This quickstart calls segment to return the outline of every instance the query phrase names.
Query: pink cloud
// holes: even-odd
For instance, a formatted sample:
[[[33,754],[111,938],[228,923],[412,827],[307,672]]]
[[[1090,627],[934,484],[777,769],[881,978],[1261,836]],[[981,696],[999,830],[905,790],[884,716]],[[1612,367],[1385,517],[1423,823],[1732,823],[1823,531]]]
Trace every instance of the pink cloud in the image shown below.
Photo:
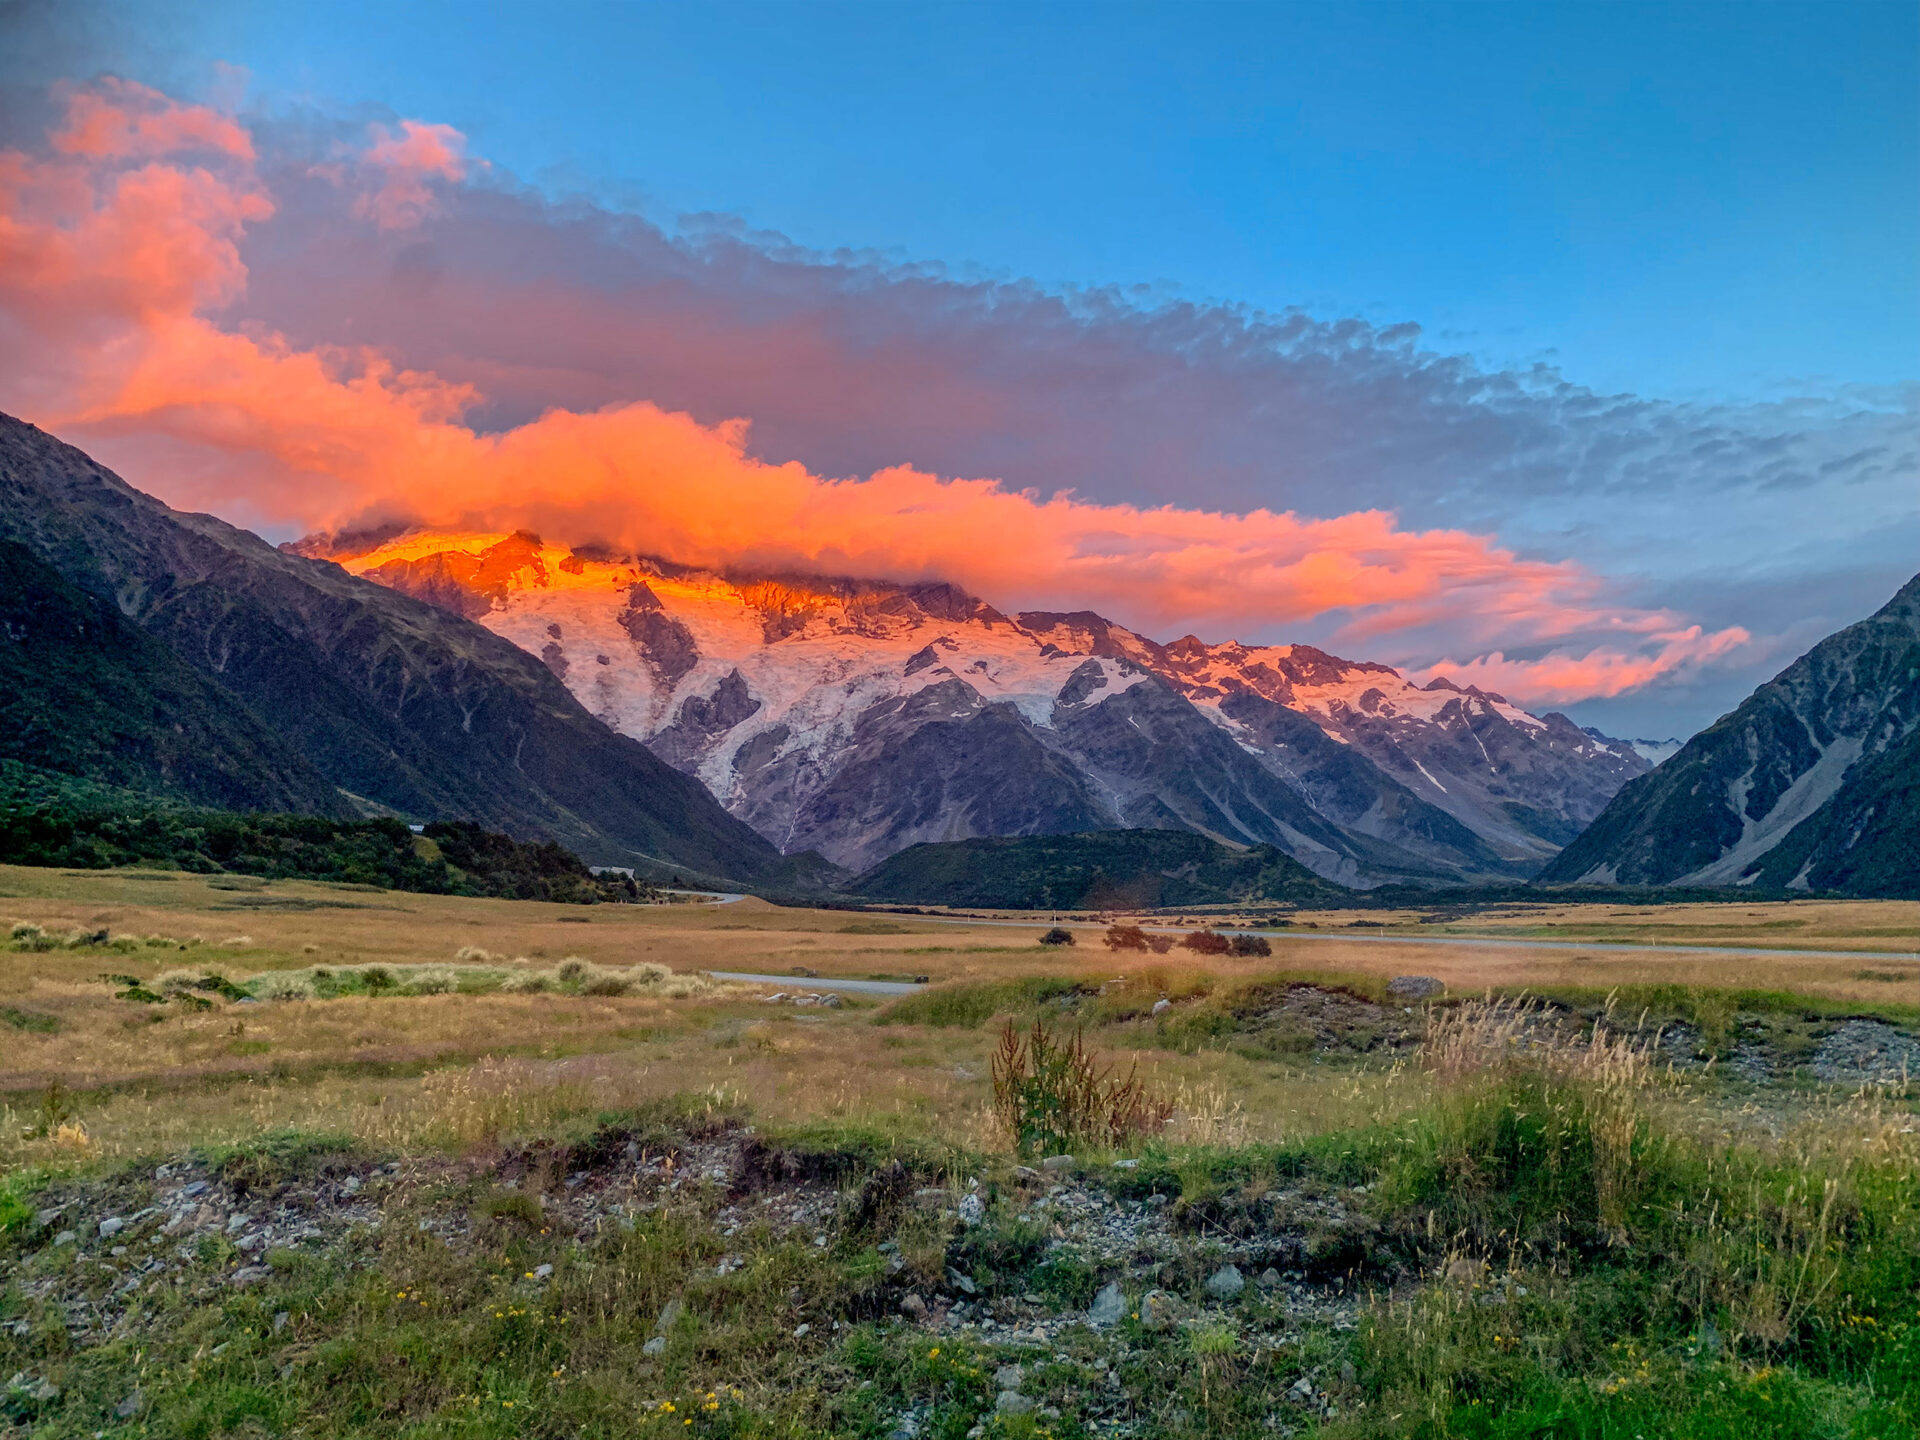
[[[255,155],[249,134],[235,120],[209,107],[178,104],[160,92],[128,80],[105,76],[90,88],[74,90],[68,97],[66,124],[51,137],[52,148],[59,153],[99,160],[145,157],[204,150],[249,161]]]
[[[1578,655],[1559,650],[1531,660],[1510,660],[1499,651],[1463,662],[1444,660],[1407,673],[1419,684],[1437,677],[1523,698],[1535,705],[1568,704],[1587,699],[1618,696],[1680,672],[1712,663],[1751,643],[1749,631],[1736,626],[1709,633],[1695,624],[1678,631],[1657,633],[1650,637],[1657,649],[1632,653],[1611,647],[1597,647]]]
[[[1045,498],[989,478],[948,478],[900,464],[852,479],[758,459],[744,418],[713,424],[634,398],[587,411],[559,408],[490,434],[467,424],[481,391],[360,346],[300,347],[269,328],[221,324],[211,317],[244,294],[243,231],[273,213],[248,144],[231,143],[224,118],[113,84],[70,96],[68,121],[49,156],[0,153],[0,334],[0,404],[106,448],[136,483],[176,502],[286,528],[334,529],[386,518],[444,527],[535,528],[554,540],[606,542],[692,564],[953,580],[1007,607],[1096,608],[1148,632],[1244,632],[1335,616],[1349,639],[1400,646],[1437,627],[1482,653],[1429,668],[1536,703],[1614,694],[1723,656],[1748,638],[1736,629],[1705,635],[1668,614],[1607,605],[1604,584],[1575,563],[1521,559],[1489,536],[1456,529],[1404,530],[1390,511],[1370,508],[1318,519],[1284,511],[1098,503],[1064,491]],[[365,159],[382,178],[353,208],[382,230],[419,223],[434,203],[429,182],[464,176],[463,138],[447,127],[404,122],[398,133],[379,130]],[[1508,660],[1520,645],[1550,649],[1543,660]],[[1595,631],[1617,641],[1576,650]],[[176,157],[209,150],[205,165]]]
[[[382,231],[412,228],[436,212],[438,203],[431,181],[457,182],[466,176],[465,136],[451,126],[402,120],[397,134],[379,123],[371,127],[373,143],[360,158],[363,165],[378,175],[378,188],[361,195],[355,202],[355,212],[360,218],[373,220]]]

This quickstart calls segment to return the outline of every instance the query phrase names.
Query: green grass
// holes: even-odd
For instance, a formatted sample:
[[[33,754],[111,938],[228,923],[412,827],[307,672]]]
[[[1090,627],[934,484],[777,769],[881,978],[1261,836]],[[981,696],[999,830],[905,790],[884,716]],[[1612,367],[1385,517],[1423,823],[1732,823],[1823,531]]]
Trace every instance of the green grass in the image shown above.
[[[934,986],[888,1004],[875,1018],[875,1023],[925,1025],[939,1027],[977,1028],[1000,1014],[1024,1015],[1040,1005],[1082,992],[1082,983],[1057,977],[1037,976]]]
[[[1173,1225],[1194,1247],[1142,1279],[1126,1254],[1108,1263],[1060,1247],[1014,1181],[1010,1160],[911,1138],[879,1123],[826,1122],[745,1132],[746,1112],[696,1096],[505,1141],[493,1159],[523,1179],[506,1189],[486,1165],[446,1166],[384,1197],[385,1222],[328,1254],[272,1253],[270,1279],[240,1292],[219,1283],[237,1259],[223,1240],[209,1244],[189,1274],[138,1291],[128,1323],[97,1343],[69,1340],[60,1295],[107,1285],[28,1223],[45,1187],[101,1186],[131,1211],[151,1186],[152,1161],[86,1176],[15,1175],[0,1190],[0,1372],[48,1378],[57,1397],[8,1392],[10,1412],[36,1437],[318,1435],[347,1437],[884,1436],[912,1409],[927,1436],[1089,1436],[1094,1418],[1126,1413],[1139,1436],[1271,1436],[1281,1423],[1332,1440],[1545,1440],[1683,1436],[1698,1440],[1883,1440],[1920,1433],[1920,1175],[1895,1123],[1806,1147],[1737,1145],[1666,1124],[1649,1067],[1575,1052],[1436,1072],[1432,1102],[1404,1119],[1293,1144],[1201,1149],[1147,1145],[1136,1166],[1088,1172],[1122,1200],[1166,1197]],[[725,1233],[726,1188],[692,1176],[660,1206],[575,1237],[553,1220],[566,1174],[615,1162],[630,1143],[657,1155],[732,1135],[747,1148],[754,1184],[812,1181],[839,1193],[829,1245],[755,1221]],[[1301,1269],[1332,1290],[1371,1295],[1352,1330],[1305,1322],[1254,1288],[1232,1309],[1162,1332],[1133,1319],[1148,1284],[1200,1302],[1209,1236],[1297,1234]],[[1037,1351],[979,1335],[930,1334],[893,1319],[907,1290],[930,1296],[953,1271],[985,1299],[1077,1309],[1117,1278],[1133,1303],[1115,1333],[1070,1328]],[[281,1133],[199,1157],[258,1202],[377,1159],[327,1135]],[[961,1187],[978,1178],[987,1218],[967,1229],[914,1202],[921,1186]],[[996,1416],[994,1370],[1019,1358],[1027,1395],[1060,1415]],[[415,1214],[470,1216],[473,1241],[448,1245]],[[644,1350],[675,1300],[659,1355]],[[1304,1376],[1316,1394],[1312,1410],[1294,1392]]]

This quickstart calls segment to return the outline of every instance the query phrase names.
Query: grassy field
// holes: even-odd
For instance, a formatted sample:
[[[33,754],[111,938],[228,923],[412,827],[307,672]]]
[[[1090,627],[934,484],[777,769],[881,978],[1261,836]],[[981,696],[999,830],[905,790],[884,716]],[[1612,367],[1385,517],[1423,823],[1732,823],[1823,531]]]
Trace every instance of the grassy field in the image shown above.
[[[1865,903],[1297,914],[1268,957],[1108,952],[1090,929],[1073,946],[1039,946],[1043,929],[740,903],[578,907],[192,875],[0,869],[0,1257],[0,1422],[29,1435],[773,1436],[1908,1436],[1920,1433],[1920,1126],[1906,1074],[1920,1062],[1919,904]],[[1420,935],[1841,951],[1829,958],[1378,944]],[[995,1090],[995,1061],[1010,1022],[1019,1041],[1084,1039],[1093,1071],[1037,1065]],[[933,981],[919,994],[822,1002],[797,973]],[[1445,982],[1437,1000],[1397,998],[1387,982],[1411,973]],[[711,969],[790,976],[778,987],[715,984]],[[1131,1072],[1137,1104],[1123,1115],[1110,1091]]]

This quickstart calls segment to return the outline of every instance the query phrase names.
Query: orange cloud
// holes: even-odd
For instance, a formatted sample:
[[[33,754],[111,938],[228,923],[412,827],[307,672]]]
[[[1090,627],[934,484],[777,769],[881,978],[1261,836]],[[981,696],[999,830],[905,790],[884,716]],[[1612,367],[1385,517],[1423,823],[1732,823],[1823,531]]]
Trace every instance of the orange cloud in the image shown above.
[[[1254,632],[1344,614],[1350,638],[1387,641],[1439,623],[1489,654],[1432,668],[1528,700],[1563,701],[1630,689],[1676,669],[1708,662],[1747,640],[1740,630],[1705,636],[1668,615],[1605,606],[1599,581],[1573,564],[1520,559],[1486,536],[1455,530],[1406,531],[1380,509],[1316,519],[1267,509],[1245,512],[1090,503],[1064,491],[1047,498],[988,479],[942,478],[903,465],[844,480],[753,457],[744,419],[711,426],[640,401],[583,413],[560,408],[496,434],[463,423],[481,396],[431,373],[399,370],[370,349],[299,349],[271,331],[223,327],[208,316],[243,292],[242,231],[272,213],[247,145],[234,142],[223,119],[116,82],[74,95],[51,158],[0,154],[0,321],[21,339],[0,362],[0,397],[52,429],[79,429],[137,460],[133,478],[171,500],[281,526],[320,530],[391,518],[440,527],[538,530],[555,540],[606,542],[696,565],[952,580],[1007,606],[1100,609],[1140,628]],[[383,179],[355,208],[383,229],[418,223],[434,202],[429,180],[458,181],[466,168],[458,132],[413,122],[379,133],[366,158]],[[1641,638],[1641,654],[1615,648],[1511,662],[1504,650],[1596,631]],[[212,151],[204,166],[160,157]]]

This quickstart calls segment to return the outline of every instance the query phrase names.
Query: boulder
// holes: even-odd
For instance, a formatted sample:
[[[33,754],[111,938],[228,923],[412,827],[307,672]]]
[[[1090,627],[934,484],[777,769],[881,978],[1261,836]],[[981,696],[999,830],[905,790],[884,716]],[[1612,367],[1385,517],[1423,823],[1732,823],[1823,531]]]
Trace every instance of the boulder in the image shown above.
[[[1088,1312],[1088,1323],[1097,1327],[1104,1327],[1116,1324],[1125,1316],[1127,1308],[1124,1294],[1118,1282],[1112,1282],[1101,1289],[1096,1295]]]
[[[1229,1301],[1237,1299],[1246,1287],[1245,1278],[1235,1265],[1227,1264],[1215,1271],[1208,1279],[1205,1287],[1208,1294],[1216,1300]]]
[[[1174,1327],[1181,1317],[1183,1308],[1177,1298],[1168,1292],[1156,1289],[1148,1292],[1141,1300],[1139,1314],[1142,1323],[1148,1330],[1165,1331]]]
[[[1403,975],[1392,978],[1387,985],[1387,993],[1393,998],[1403,1000],[1420,1000],[1433,998],[1445,993],[1445,984],[1437,978],[1426,976]]]

